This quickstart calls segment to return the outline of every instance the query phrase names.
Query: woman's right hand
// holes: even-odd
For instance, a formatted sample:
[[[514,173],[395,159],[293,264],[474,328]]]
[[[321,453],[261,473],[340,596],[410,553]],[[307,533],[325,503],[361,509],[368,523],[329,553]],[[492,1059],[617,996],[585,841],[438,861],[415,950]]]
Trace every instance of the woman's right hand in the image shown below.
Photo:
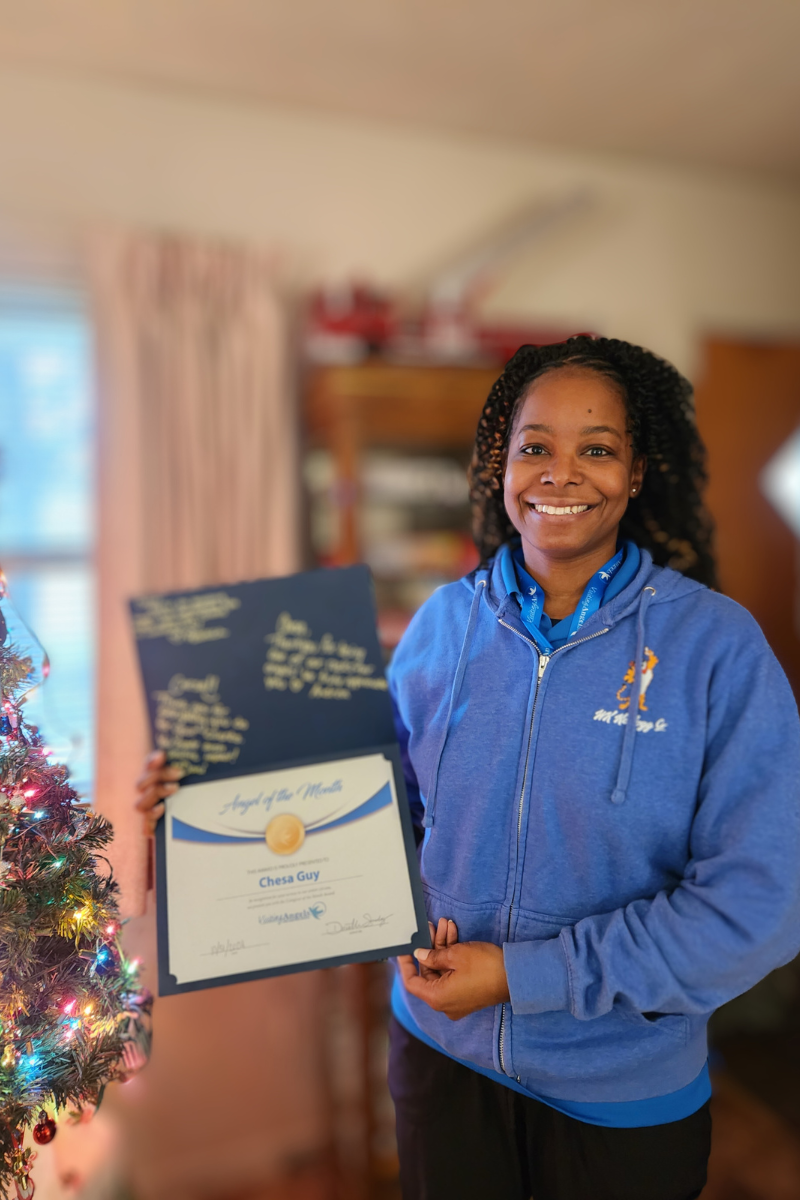
[[[137,797],[135,808],[144,814],[144,832],[149,838],[154,835],[156,824],[165,811],[164,799],[177,791],[183,774],[179,769],[167,766],[165,751],[155,751],[146,757],[142,773],[136,781]]]

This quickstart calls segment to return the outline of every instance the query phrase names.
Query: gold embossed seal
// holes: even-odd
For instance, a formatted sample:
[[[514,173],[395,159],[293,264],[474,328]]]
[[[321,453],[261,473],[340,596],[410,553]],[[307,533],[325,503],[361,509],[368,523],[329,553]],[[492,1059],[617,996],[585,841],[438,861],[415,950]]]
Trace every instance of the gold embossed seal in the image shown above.
[[[279,855],[289,855],[297,851],[302,845],[305,839],[305,827],[301,819],[294,814],[283,813],[274,817],[268,824],[265,834],[266,843],[270,850]]]

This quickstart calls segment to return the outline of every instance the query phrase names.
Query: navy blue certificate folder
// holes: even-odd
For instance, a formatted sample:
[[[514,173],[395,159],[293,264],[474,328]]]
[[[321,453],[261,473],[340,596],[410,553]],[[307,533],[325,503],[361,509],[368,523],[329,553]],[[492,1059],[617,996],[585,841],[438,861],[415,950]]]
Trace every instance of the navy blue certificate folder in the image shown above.
[[[376,627],[371,577],[366,566],[356,566],[136,599],[130,604],[154,744],[185,774],[156,831],[156,881],[160,994],[164,995],[303,970],[385,958],[430,945],[411,821]],[[309,957],[296,962],[302,945]],[[400,944],[389,943],[403,929]]]

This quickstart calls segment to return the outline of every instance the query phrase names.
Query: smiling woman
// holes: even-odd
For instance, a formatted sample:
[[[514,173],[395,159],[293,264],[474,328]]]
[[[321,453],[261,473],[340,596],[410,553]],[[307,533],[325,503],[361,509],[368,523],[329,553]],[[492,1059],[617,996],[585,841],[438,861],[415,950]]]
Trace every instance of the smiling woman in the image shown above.
[[[710,520],[703,503],[704,449],[695,428],[691,387],[669,363],[625,342],[578,337],[561,344],[520,349],[492,389],[481,416],[471,470],[475,538],[482,560],[479,569],[434,593],[415,617],[391,661],[390,684],[406,779],[420,843],[420,867],[435,948],[398,960],[390,1067],[404,1195],[410,1198],[536,1200],[694,1200],[704,1189],[709,1142],[706,1024],[712,1011],[800,950],[800,803],[800,724],[787,682],[752,617],[709,587],[715,579]]]

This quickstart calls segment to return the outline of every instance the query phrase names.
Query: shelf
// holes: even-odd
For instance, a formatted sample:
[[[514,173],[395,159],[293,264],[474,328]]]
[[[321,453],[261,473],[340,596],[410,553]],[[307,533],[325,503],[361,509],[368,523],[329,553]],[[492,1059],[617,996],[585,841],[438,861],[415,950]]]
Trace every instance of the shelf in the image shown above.
[[[341,436],[343,422],[352,427],[352,434],[361,446],[422,448],[472,448],[480,412],[492,385],[499,373],[496,368],[428,367],[398,365],[377,362],[348,367],[326,367],[313,372],[306,399],[305,426],[310,445],[328,445]]]
[[[394,365],[381,362],[349,367],[321,367],[310,376],[304,412],[306,441],[305,478],[308,491],[311,543],[318,561],[333,566],[364,560],[374,571],[381,641],[388,650],[394,647],[417,607],[440,585],[456,579],[478,564],[470,533],[471,517],[466,474],[480,412],[497,374],[495,369]]]

